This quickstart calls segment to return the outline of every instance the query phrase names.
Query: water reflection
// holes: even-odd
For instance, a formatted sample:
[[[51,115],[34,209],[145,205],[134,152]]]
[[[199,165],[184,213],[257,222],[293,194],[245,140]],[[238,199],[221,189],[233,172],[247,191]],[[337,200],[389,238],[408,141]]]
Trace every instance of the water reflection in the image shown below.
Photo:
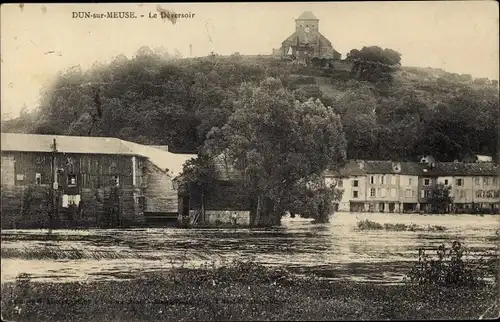
[[[499,216],[446,215],[430,216],[407,214],[359,214],[337,213],[329,224],[313,225],[309,220],[298,218],[285,218],[281,228],[256,230],[246,229],[184,229],[160,228],[121,230],[67,230],[57,231],[55,240],[48,240],[44,231],[36,230],[2,231],[2,250],[9,248],[34,250],[38,249],[83,250],[90,257],[76,260],[46,260],[11,258],[2,258],[2,282],[11,280],[21,273],[28,273],[40,280],[60,281],[93,279],[128,278],[139,272],[166,269],[183,265],[189,267],[198,266],[208,261],[218,264],[235,259],[252,259],[268,265],[286,266],[298,272],[312,271],[321,276],[339,279],[352,279],[360,281],[399,282],[417,256],[417,249],[421,247],[432,249],[444,242],[455,240],[463,241],[475,252],[495,249],[495,241],[492,237],[500,226]],[[361,232],[357,228],[357,220],[369,219],[381,223],[393,223],[416,224],[421,226],[440,225],[448,228],[443,232],[401,232],[378,230]],[[110,253],[98,259],[91,257],[94,251]]]

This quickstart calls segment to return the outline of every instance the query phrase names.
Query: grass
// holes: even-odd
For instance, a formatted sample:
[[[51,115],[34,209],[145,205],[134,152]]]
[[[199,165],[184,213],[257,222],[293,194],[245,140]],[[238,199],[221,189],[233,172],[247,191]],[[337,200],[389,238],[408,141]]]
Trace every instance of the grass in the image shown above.
[[[497,292],[495,288],[486,286],[477,290],[458,287],[442,287],[419,285],[384,285],[337,282],[317,279],[311,276],[300,278],[290,274],[286,270],[266,267],[250,262],[236,262],[220,268],[204,269],[177,269],[164,272],[144,274],[132,280],[119,282],[105,281],[85,283],[32,283],[28,275],[20,276],[16,282],[3,284],[1,292],[2,315],[4,319],[22,321],[75,320],[98,321],[127,321],[154,320],[177,321],[266,320],[358,320],[381,319],[476,319],[493,306]]]
[[[438,225],[429,225],[426,227],[419,226],[415,224],[410,224],[410,225],[399,223],[394,224],[388,223],[382,224],[366,219],[364,220],[358,221],[357,226],[359,230],[376,230],[399,231],[445,231],[446,227]]]

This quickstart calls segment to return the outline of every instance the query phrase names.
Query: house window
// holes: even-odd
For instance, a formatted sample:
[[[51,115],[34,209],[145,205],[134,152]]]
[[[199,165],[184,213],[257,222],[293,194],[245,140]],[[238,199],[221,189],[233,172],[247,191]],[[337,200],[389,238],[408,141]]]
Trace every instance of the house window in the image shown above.
[[[412,185],[412,178],[408,178],[408,185]]]
[[[489,178],[487,177],[483,177],[483,185],[485,186],[489,185]]]
[[[375,197],[376,196],[376,192],[375,188],[371,188],[370,191],[370,195],[371,197]]]
[[[475,185],[480,185],[480,177],[475,177]]]
[[[424,186],[429,186],[430,184],[430,179],[424,179]]]
[[[392,188],[391,191],[391,197],[394,198],[396,197],[396,188]]]
[[[41,184],[41,173],[36,173],[35,176],[36,184],[39,185]]]
[[[111,183],[113,184],[111,185],[118,186],[119,186],[119,176],[115,175],[115,177],[114,175]]]
[[[383,198],[387,197],[386,196],[386,190],[387,189],[383,188],[381,190],[381,195],[379,195]]]
[[[358,198],[358,191],[354,190],[353,193],[353,198]]]
[[[67,183],[68,187],[75,187],[77,184],[77,178],[76,174],[68,174],[68,178],[66,179],[68,179]]]
[[[425,198],[425,190],[421,190],[421,198]]]
[[[358,187],[358,180],[353,180],[353,185],[352,183],[353,187]]]
[[[424,193],[424,198],[429,198],[431,193],[431,191],[427,190],[425,190]]]
[[[412,195],[412,191],[411,189],[407,189],[405,192],[405,196],[406,198],[410,198]]]
[[[24,179],[24,174],[16,174],[16,181],[23,181]]]
[[[384,176],[383,174],[380,178],[380,184],[384,184]]]
[[[497,177],[493,177],[492,184],[492,185],[496,186],[498,183],[498,178]]]
[[[459,194],[459,198],[463,199],[466,198],[466,195],[464,190],[460,190]]]
[[[343,180],[339,180],[338,183],[338,187],[341,188],[343,187]]]
[[[411,190],[411,196],[412,198],[415,197],[415,190]]]
[[[445,185],[448,185],[448,179],[445,179],[444,182]]]
[[[460,177],[459,179],[456,179],[456,185],[458,186],[462,186],[463,185],[463,181]]]
[[[373,184],[374,184],[375,181],[374,176],[371,176],[370,179],[370,183]]]

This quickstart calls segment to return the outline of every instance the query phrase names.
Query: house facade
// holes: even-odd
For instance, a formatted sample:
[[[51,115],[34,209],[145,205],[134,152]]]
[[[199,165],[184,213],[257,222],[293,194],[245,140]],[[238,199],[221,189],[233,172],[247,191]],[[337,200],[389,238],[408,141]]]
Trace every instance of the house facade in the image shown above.
[[[2,227],[32,226],[36,228],[49,226],[48,217],[53,225],[74,226],[96,226],[115,227],[147,224],[149,217],[178,213],[178,193],[172,183],[175,172],[165,167],[179,171],[179,165],[186,157],[179,157],[166,151],[112,138],[2,133],[1,142],[2,179]]]
[[[497,212],[499,208],[500,199],[499,192],[500,188],[498,179],[499,169],[497,165],[493,163],[479,162],[470,163],[456,162],[433,162],[425,165],[422,172],[424,174],[420,177],[419,184],[420,196],[419,201],[423,211],[430,211],[429,199],[432,189],[438,184],[442,184],[450,188],[450,194],[453,202],[449,206],[449,211],[465,213],[475,211]]]
[[[432,159],[424,159],[420,162],[364,161],[349,161],[344,168],[335,173],[328,173],[325,178],[330,182],[336,182],[338,188],[344,191],[342,198],[338,203],[338,211],[363,212],[430,212],[432,208],[431,203],[431,195],[437,184],[441,184],[450,187],[450,195],[453,201],[445,207],[447,212],[498,212],[500,207],[500,200],[499,167],[493,163],[478,162],[474,163],[448,162],[436,162]]]

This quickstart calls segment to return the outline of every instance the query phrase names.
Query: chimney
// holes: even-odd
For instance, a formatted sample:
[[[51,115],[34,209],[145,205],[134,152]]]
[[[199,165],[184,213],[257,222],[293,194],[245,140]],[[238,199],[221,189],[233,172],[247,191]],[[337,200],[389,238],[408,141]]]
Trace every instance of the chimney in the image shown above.
[[[365,167],[364,160],[360,160],[362,161],[358,161],[359,167],[361,170],[364,170]]]

